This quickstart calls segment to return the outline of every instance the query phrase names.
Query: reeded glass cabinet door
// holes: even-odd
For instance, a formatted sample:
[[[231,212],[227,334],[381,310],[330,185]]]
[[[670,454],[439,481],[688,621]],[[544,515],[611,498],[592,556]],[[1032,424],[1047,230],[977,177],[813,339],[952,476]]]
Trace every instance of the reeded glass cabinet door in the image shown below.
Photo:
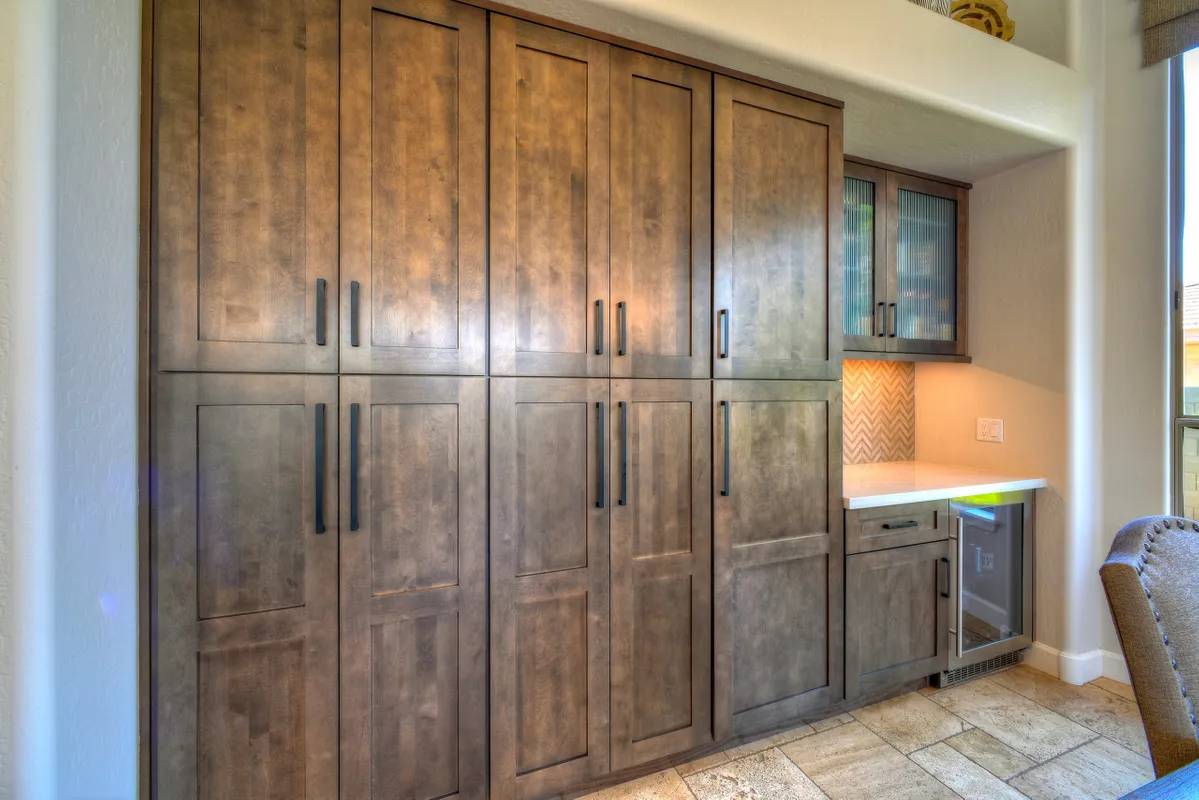
[[[884,351],[887,343],[886,307],[886,172],[880,169],[847,161],[845,165],[844,194],[844,266],[843,303],[844,346],[845,350]]]

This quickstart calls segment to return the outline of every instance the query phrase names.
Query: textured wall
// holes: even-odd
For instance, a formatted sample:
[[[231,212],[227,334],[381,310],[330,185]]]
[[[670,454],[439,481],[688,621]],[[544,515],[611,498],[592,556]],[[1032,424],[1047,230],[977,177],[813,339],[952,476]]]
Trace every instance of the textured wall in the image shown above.
[[[13,35],[16,29],[13,6],[0,3],[0,800],[12,798],[12,681],[13,675],[12,520],[11,424],[11,380],[7,367],[11,362],[11,307],[13,251],[11,241],[14,148],[13,133],[14,82],[15,72]]]
[[[855,464],[913,460],[915,456],[915,371],[913,362],[846,360],[843,366],[843,434],[844,464]]]

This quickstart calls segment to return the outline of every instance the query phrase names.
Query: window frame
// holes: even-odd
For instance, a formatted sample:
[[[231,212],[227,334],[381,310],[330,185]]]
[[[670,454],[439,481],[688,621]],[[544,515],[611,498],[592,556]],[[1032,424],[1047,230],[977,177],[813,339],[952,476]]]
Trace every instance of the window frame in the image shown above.
[[[1185,102],[1183,56],[1179,55],[1169,60],[1168,145],[1168,235],[1169,295],[1167,302],[1170,314],[1170,414],[1171,418],[1170,447],[1170,476],[1171,510],[1175,515],[1184,516],[1183,471],[1181,467],[1183,440],[1187,429],[1199,429],[1199,415],[1186,415],[1184,404],[1184,376],[1185,354],[1183,326],[1185,282],[1183,271],[1183,241],[1185,216]]]

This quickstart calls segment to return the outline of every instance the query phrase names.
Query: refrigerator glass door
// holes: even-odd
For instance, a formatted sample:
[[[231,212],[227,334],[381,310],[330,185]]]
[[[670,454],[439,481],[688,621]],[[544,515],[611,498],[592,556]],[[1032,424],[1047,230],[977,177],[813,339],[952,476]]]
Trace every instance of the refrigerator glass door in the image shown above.
[[[1025,512],[1023,504],[989,505],[955,502],[952,509],[958,520],[957,560],[959,656],[967,656],[972,651],[1023,635],[1025,618],[1023,582],[1025,534],[1024,528]]]

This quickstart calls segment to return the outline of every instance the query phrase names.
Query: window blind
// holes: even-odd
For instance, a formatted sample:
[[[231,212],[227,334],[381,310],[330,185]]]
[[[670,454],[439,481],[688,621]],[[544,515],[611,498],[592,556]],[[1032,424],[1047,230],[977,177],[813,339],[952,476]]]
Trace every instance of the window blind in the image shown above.
[[[1182,53],[1199,45],[1199,0],[1142,0],[1143,56],[1143,62],[1146,66]]]

